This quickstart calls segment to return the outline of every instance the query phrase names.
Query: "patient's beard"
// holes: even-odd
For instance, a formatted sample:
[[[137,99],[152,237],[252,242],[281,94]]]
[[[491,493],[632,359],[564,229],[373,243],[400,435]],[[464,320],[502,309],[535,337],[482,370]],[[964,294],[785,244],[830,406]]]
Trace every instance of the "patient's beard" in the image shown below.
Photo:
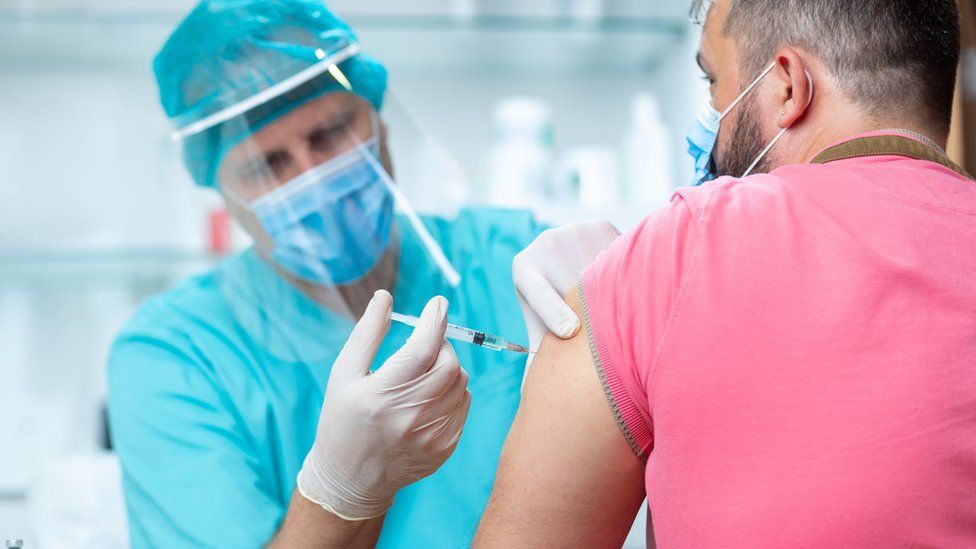
[[[760,127],[756,97],[744,99],[740,106],[736,120],[735,129],[725,147],[715,156],[717,176],[729,176],[738,177],[742,176],[760,154],[765,146]],[[767,173],[769,168],[768,155],[754,168],[753,173]]]

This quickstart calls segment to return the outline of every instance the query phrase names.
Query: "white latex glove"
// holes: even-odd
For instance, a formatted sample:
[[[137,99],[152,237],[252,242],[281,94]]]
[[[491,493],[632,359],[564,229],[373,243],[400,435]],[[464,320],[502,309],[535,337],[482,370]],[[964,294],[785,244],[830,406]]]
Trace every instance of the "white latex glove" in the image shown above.
[[[298,488],[304,497],[345,520],[365,520],[383,515],[392,504],[395,493],[402,488],[435,472],[453,452],[460,437],[470,404],[470,395],[467,389],[468,378],[450,344],[444,340],[448,303],[443,297],[434,298],[425,307],[419,324],[403,347],[391,356],[377,372],[370,374],[370,365],[389,328],[392,299],[389,293],[381,291],[376,293],[335,362],[328,383],[315,441],[298,476]]]
[[[513,277],[526,325],[531,349],[537,351],[547,330],[564,339],[572,337],[580,330],[581,322],[577,315],[564,301],[564,296],[577,284],[580,274],[622,233],[610,223],[602,221],[587,221],[545,231],[530,245],[516,256],[513,262]]]

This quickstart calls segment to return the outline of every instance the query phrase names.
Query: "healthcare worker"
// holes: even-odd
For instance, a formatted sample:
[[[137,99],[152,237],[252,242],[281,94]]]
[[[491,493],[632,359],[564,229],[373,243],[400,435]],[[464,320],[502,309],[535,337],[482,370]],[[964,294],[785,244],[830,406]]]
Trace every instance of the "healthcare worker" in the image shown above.
[[[121,332],[111,351],[108,372],[111,432],[121,460],[132,542],[135,547],[258,547],[270,542],[368,544],[377,536],[380,547],[455,547],[468,545],[490,491],[499,451],[517,407],[525,357],[471,346],[442,344],[445,321],[472,326],[521,342],[526,336],[511,277],[511,259],[541,231],[528,212],[463,209],[452,218],[415,218],[406,196],[416,187],[394,173],[389,143],[404,134],[406,147],[418,144],[410,127],[389,123],[394,114],[383,66],[365,55],[350,28],[313,0],[269,1],[207,1],[196,7],[173,33],[153,63],[162,105],[174,126],[187,168],[197,183],[221,193],[230,213],[255,240],[252,248],[146,302]],[[423,318],[409,343],[410,328],[387,321],[391,310]]]

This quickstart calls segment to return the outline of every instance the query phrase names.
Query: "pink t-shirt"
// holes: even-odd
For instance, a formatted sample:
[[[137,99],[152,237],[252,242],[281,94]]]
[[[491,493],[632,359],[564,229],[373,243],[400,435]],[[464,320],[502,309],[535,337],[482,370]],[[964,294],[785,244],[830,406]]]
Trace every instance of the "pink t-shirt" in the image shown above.
[[[917,547],[976,548],[976,184],[935,163],[893,156],[843,160],[824,165],[792,165],[743,179],[723,178],[702,187],[679,189],[668,207],[655,213],[618,241],[583,274],[581,285],[590,344],[614,414],[633,450],[647,459],[646,486],[658,547]]]

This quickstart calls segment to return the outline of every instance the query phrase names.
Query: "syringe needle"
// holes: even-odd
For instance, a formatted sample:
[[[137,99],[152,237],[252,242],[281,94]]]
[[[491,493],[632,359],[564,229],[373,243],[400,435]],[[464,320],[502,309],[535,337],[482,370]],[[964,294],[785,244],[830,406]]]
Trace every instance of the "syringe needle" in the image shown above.
[[[448,324],[445,338],[460,341],[496,351],[506,350],[524,354],[534,354],[536,353],[521,345],[511,343],[498,336],[484,332],[477,331],[466,327]],[[390,316],[391,320],[416,327],[419,322],[419,318],[414,316],[391,312]]]
[[[531,350],[524,346],[513,343],[508,342],[506,346],[507,350],[514,352],[526,354],[536,354],[536,352]]]

